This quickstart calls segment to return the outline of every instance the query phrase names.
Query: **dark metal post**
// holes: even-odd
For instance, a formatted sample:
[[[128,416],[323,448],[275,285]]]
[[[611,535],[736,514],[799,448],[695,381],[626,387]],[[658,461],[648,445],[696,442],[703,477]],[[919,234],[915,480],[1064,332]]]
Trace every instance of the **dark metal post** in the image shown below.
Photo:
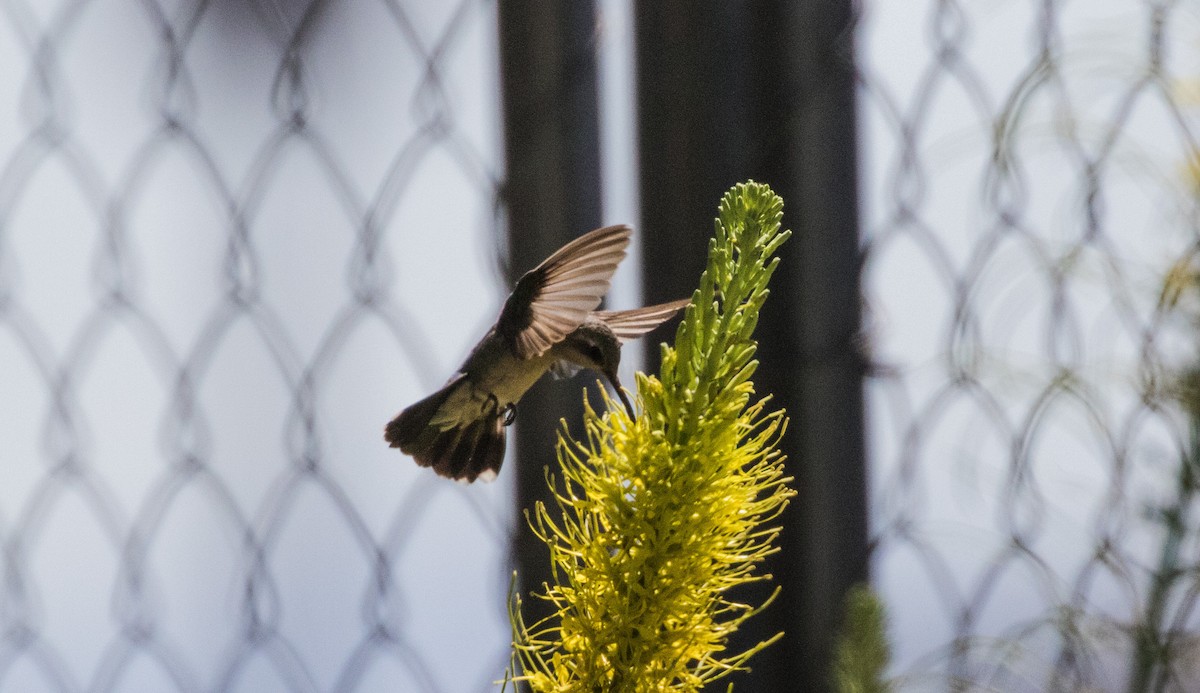
[[[750,178],[770,184],[785,200],[785,225],[794,230],[759,327],[761,365],[755,383],[788,410],[791,422],[784,444],[798,496],[784,519],[783,550],[768,567],[784,590],[779,601],[744,630],[735,646],[743,648],[783,629],[786,639],[751,660],[752,674],[735,679],[738,691],[827,690],[831,644],[839,628],[844,591],[867,576],[867,529],[861,357],[855,346],[860,323],[852,14],[850,0],[727,2],[719,0],[668,0],[636,5],[645,270],[648,302],[686,294],[696,285],[718,198],[732,184]],[[766,587],[745,598],[762,601]]]
[[[592,1],[499,1],[500,50],[507,172],[505,190],[509,227],[510,265],[514,280],[571,239],[601,224],[600,166],[594,7]],[[516,502],[519,511],[532,508],[537,500],[549,501],[543,469],[555,467],[555,441],[563,417],[578,431],[582,412],[580,388],[542,381],[521,398],[515,426],[516,465],[517,485]],[[522,591],[526,593],[550,580],[547,549],[529,530],[522,516],[517,523],[513,549]],[[540,600],[526,600],[528,623],[536,620],[546,613]]]
[[[800,493],[789,517],[788,557],[780,566],[781,577],[800,587],[789,600],[787,629],[800,637],[801,646],[818,657],[803,661],[797,672],[815,685],[827,682],[831,632],[840,625],[845,589],[867,578],[868,533],[862,380],[865,370],[860,339],[860,263],[858,219],[853,13],[849,0],[834,2],[807,2],[794,5],[786,24],[795,40],[782,42],[779,57],[795,99],[784,122],[786,142],[781,165],[789,174],[781,192],[793,204],[795,240],[787,258],[795,264],[791,283],[799,302],[795,320],[767,320],[775,326],[768,368],[781,368],[790,355],[799,355],[803,369],[785,397],[797,424],[791,441]]]

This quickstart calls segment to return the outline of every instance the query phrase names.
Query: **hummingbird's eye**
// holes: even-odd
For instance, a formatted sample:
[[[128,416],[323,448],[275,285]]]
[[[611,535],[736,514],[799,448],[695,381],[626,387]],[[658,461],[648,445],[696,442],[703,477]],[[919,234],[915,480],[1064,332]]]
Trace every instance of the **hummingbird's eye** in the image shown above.
[[[586,347],[585,354],[591,360],[598,364],[603,364],[603,353],[597,345],[591,344]]]

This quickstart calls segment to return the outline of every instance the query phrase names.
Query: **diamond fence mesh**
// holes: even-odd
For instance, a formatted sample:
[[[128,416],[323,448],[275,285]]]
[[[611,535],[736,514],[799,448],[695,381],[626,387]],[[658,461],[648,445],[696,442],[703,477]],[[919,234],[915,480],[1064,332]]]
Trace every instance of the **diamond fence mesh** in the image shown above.
[[[389,414],[441,381],[493,316],[500,299],[494,249],[498,201],[494,6],[490,3],[144,3],[7,1],[0,9],[0,582],[0,690],[487,690],[506,664],[510,479],[468,491],[435,478],[383,449],[378,430]],[[865,294],[873,371],[868,381],[875,581],[890,607],[898,681],[908,687],[1002,690],[1196,690],[1198,569],[1196,371],[1198,193],[1195,132],[1200,101],[1200,6],[1191,1],[863,1],[859,26]]]
[[[0,7],[0,553],[0,691],[488,690],[507,664],[507,484],[469,491],[432,478],[382,445],[382,424],[400,407],[441,382],[497,308],[500,273],[495,257],[498,159],[493,3],[183,2],[13,2]],[[452,278],[460,292],[428,291]]]
[[[1197,690],[1198,586],[1197,448],[1194,389],[1187,384],[1197,363],[1196,274],[1198,191],[1195,171],[1200,35],[1200,6],[1192,2],[964,2],[862,3],[860,33],[865,219],[864,283],[875,372],[868,381],[875,578],[892,613],[898,675],[906,685],[963,690]]]

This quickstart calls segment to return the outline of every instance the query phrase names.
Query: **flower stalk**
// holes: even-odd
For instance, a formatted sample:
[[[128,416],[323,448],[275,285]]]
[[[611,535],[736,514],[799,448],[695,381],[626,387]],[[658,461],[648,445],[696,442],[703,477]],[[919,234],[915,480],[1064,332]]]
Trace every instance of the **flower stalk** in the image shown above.
[[[606,395],[603,415],[585,403],[585,438],[578,442],[561,433],[558,448],[561,478],[547,474],[558,512],[539,504],[526,516],[535,534],[549,546],[554,578],[537,596],[552,604],[555,616],[530,625],[523,622],[519,597],[509,608],[522,679],[535,691],[630,691],[697,690],[742,668],[753,654],[782,637],[782,632],[738,654],[726,650],[730,634],[775,598],[757,606],[734,602],[726,597],[732,587],[771,578],[759,570],[763,560],[777,550],[778,519],[792,494],[777,444],[787,424],[783,410],[768,411],[766,398],[756,398],[751,378],[758,364],[753,333],[778,259],[774,254],[790,233],[781,229],[782,200],[765,185],[751,182],[735,186],[721,200],[705,272],[677,331],[674,348],[663,344],[661,378],[639,373],[637,403],[641,413],[634,421]]]

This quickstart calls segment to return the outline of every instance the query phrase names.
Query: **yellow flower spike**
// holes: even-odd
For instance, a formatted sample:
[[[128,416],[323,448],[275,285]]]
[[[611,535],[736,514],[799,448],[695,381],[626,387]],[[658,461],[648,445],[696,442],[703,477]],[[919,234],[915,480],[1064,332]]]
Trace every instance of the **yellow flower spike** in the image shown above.
[[[760,563],[777,549],[778,519],[792,494],[776,444],[787,426],[783,411],[766,412],[764,399],[756,400],[751,378],[758,365],[752,333],[767,293],[766,285],[779,261],[773,255],[790,234],[781,230],[782,200],[766,186],[751,182],[735,186],[721,200],[707,267],[676,334],[674,347],[663,346],[661,379],[639,373],[636,377],[640,418],[632,421],[606,394],[602,416],[585,403],[585,434],[582,443],[559,434],[560,480],[547,474],[561,518],[539,505],[525,515],[533,531],[550,549],[554,580],[539,597],[552,604],[557,616],[527,626],[515,596],[510,607],[515,653],[522,679],[535,691],[694,691],[745,667],[750,656],[782,637],[777,635],[742,652],[729,653],[727,640],[738,626],[770,604],[775,594],[758,607],[728,601],[725,596],[732,587],[771,578],[759,572]]]

